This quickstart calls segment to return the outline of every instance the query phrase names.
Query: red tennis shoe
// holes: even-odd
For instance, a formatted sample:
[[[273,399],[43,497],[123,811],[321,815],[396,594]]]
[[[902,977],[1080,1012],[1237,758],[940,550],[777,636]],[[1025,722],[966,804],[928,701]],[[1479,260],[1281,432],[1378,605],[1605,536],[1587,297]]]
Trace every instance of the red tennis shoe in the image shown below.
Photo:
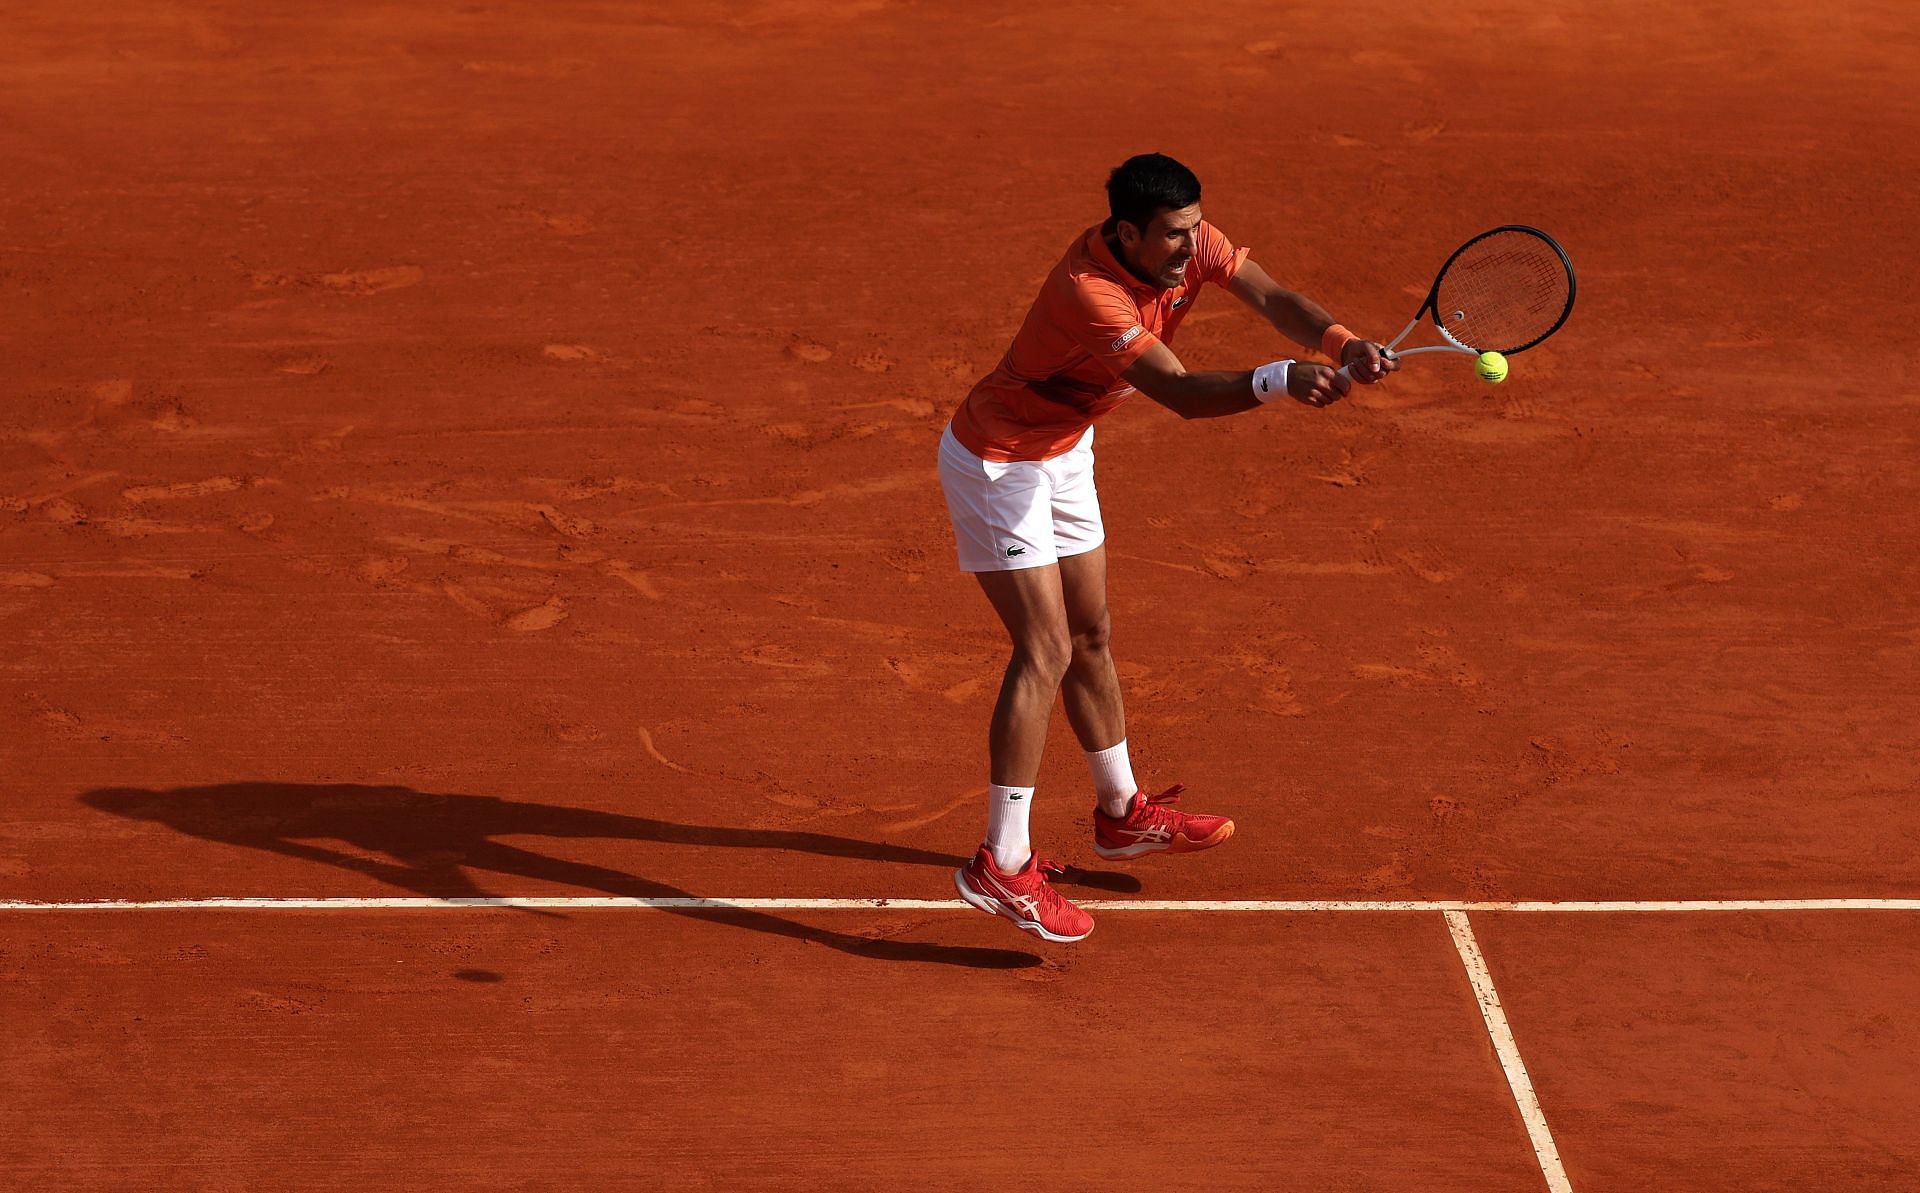
[[[989,850],[983,845],[968,865],[954,872],[954,882],[961,896],[968,904],[984,912],[1005,916],[1019,928],[1052,942],[1072,942],[1085,938],[1093,929],[1092,917],[1052,888],[1047,876],[1064,873],[1067,868],[1057,862],[1040,860],[1035,854],[1021,870],[1011,873],[998,869]]]
[[[1184,787],[1179,784],[1153,797],[1142,791],[1135,794],[1124,817],[1112,817],[1095,807],[1095,851],[1102,859],[1115,860],[1132,858],[1155,852],[1185,853],[1211,848],[1228,840],[1235,830],[1232,820],[1223,816],[1187,813],[1174,808]]]

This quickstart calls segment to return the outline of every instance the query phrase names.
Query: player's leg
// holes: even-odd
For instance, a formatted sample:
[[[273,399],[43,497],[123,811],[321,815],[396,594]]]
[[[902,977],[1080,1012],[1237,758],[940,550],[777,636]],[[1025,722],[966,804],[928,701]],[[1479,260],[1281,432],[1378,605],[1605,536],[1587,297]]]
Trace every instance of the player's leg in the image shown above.
[[[1059,867],[1039,860],[1031,845],[1029,819],[1053,703],[1070,662],[1070,647],[1057,563],[1037,567],[977,574],[977,579],[1006,629],[1012,647],[989,732],[990,774],[988,836],[973,860],[954,876],[962,898],[978,908],[1010,919],[1020,928],[1048,940],[1067,942],[1083,938],[1092,930],[1092,918],[1053,889],[1048,879]]]
[[[1060,564],[1052,564],[1014,571],[982,572],[975,576],[1006,631],[1012,648],[989,728],[990,780],[996,785],[1031,788],[1037,781],[1054,700],[1072,663],[1072,644],[1063,596]]]
[[[1062,689],[1069,717],[1085,753],[1096,794],[1095,850],[1104,859],[1129,858],[1160,851],[1185,852],[1219,845],[1232,835],[1234,825],[1225,817],[1187,813],[1174,809],[1181,787],[1151,797],[1138,788],[1129,760],[1123,700],[1110,650],[1111,621],[1107,600],[1107,555],[1095,484],[1091,430],[1076,449],[1054,463],[1054,527],[1072,652]]]
[[[1090,429],[1072,451],[1048,463],[1053,477],[1053,524],[1071,647],[1069,669],[1063,681],[1063,699],[1071,725],[1086,755],[1099,806],[1111,814],[1123,816],[1138,789],[1128,759],[1124,707],[1118,677],[1109,649],[1111,623],[1107,597],[1107,551],[1094,474],[1094,431]]]
[[[971,906],[1008,918],[1025,931],[1056,942],[1078,940],[1091,931],[1092,919],[1052,889],[1047,876],[1055,870],[1032,854],[1028,822],[1053,702],[1070,661],[1071,648],[1052,536],[1050,475],[1036,462],[989,463],[976,458],[957,442],[949,429],[941,444],[940,473],[955,531],[961,569],[974,574],[1007,633],[1011,650],[989,731],[990,792],[987,840],[970,863],[955,873],[956,889]]]
[[[1129,761],[1123,698],[1110,649],[1111,619],[1107,601],[1107,554],[1104,544],[1090,551],[1062,558],[1059,565],[1070,646],[1070,659],[1061,690],[1068,718],[1087,758],[1099,806],[1110,815],[1124,815],[1138,789]]]
[[[1102,750],[1125,738],[1125,715],[1121,691],[1110,650],[1111,618],[1107,600],[1107,553],[1104,545],[1085,553],[1062,558],[1059,563],[1063,604],[1070,646],[1069,664],[1063,682],[1063,697],[1068,718],[1084,750]]]

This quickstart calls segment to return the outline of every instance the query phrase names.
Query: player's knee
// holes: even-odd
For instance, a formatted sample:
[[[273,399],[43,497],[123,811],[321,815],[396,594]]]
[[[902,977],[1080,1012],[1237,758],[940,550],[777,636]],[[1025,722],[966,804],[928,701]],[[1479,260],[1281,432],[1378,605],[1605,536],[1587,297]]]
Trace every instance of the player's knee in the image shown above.
[[[1097,658],[1107,652],[1111,637],[1111,619],[1109,613],[1103,609],[1100,615],[1090,624],[1082,628],[1072,636],[1072,648],[1075,659]]]
[[[1015,650],[1014,665],[1043,682],[1048,682],[1056,686],[1062,681],[1072,661],[1073,653],[1072,640],[1063,632],[1056,637],[1051,635],[1038,636],[1021,644]]]

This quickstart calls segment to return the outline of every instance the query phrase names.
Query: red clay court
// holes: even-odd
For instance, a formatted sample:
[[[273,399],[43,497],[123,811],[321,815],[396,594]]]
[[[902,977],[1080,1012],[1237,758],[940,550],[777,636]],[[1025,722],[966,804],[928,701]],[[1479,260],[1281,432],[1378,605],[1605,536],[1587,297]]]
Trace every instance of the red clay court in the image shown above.
[[[0,1187],[43,1190],[1214,1189],[1447,1193],[1920,1190],[1920,394],[1912,361],[1920,42],[1909,5],[1787,3],[1695,11],[1650,3],[1159,7],[669,1],[658,4],[133,4],[15,10],[0,45],[0,1146]],[[1100,925],[1081,945],[1042,945],[958,903],[947,875],[980,841],[986,723],[1006,646],[974,582],[956,572],[933,456],[947,414],[997,358],[1062,246],[1101,215],[1105,171],[1156,148],[1197,169],[1209,221],[1363,335],[1396,331],[1448,248],[1509,220],[1552,230],[1580,269],[1574,319],[1493,390],[1436,356],[1341,404],[1190,424],[1138,399],[1100,425],[1120,664],[1141,776],[1238,820],[1222,850],[1124,867],[1091,857],[1087,779],[1059,717],[1033,824]],[[1221,293],[1201,300],[1176,348],[1191,368],[1245,368],[1273,356],[1273,334]]]

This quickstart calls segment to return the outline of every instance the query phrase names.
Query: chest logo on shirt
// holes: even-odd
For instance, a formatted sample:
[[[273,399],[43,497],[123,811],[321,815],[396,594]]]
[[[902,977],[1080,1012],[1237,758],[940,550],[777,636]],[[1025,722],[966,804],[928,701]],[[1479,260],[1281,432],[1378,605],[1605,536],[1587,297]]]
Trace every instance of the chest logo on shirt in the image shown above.
[[[1136,324],[1112,342],[1111,351],[1118,352],[1124,349],[1145,330],[1141,325]]]
[[[1177,310],[1187,304],[1188,298],[1183,295],[1173,299],[1171,305],[1171,310]]]

